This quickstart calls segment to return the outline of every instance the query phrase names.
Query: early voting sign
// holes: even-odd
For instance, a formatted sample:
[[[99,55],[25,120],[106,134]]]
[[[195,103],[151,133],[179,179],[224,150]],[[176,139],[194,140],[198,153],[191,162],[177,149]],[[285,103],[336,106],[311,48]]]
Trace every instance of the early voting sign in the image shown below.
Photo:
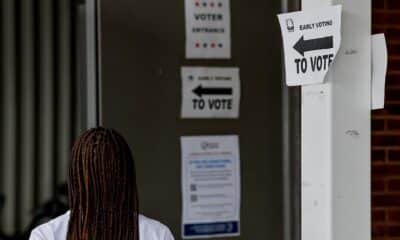
[[[202,238],[232,236],[240,236],[240,169],[239,146],[238,136],[234,135],[227,136],[204,136],[182,137],[181,141],[182,173],[182,215],[182,237],[186,239],[191,238]]]
[[[231,58],[231,45],[230,0],[185,0],[186,28],[186,58],[191,59],[227,59]]]
[[[338,5],[329,7],[314,9],[316,10],[294,12],[278,15],[283,38],[285,59],[286,81],[288,86],[294,86],[323,83],[329,67],[333,62],[340,47],[341,41],[341,15],[342,7]]]
[[[239,118],[240,91],[239,68],[233,68],[201,67],[182,67],[181,71],[182,85],[182,105],[181,114],[182,118]]]

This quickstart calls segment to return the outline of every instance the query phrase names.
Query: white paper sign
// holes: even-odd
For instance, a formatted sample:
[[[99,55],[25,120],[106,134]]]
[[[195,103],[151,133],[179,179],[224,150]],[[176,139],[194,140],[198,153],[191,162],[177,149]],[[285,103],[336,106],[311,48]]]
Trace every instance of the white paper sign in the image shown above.
[[[334,60],[341,44],[341,15],[342,7],[339,5],[323,8],[318,8],[314,10],[294,12],[278,15],[283,38],[285,60],[286,82],[288,86],[297,86],[302,85],[323,83],[326,75],[330,66]]]
[[[231,236],[238,236],[240,233],[240,169],[239,146],[238,136],[233,135],[229,136],[213,136],[181,137],[182,176],[182,195],[183,199],[182,234],[182,238],[201,238]]]
[[[181,112],[182,118],[239,118],[240,91],[239,68],[221,68],[199,67],[182,67],[181,71],[182,83],[182,108]]]
[[[388,55],[386,41],[384,34],[374,34],[371,39],[372,49],[372,110],[383,109],[385,100],[385,87],[386,77],[388,62]]]
[[[230,17],[230,0],[185,0],[186,26],[186,58],[191,59],[227,59],[231,58],[231,40]]]

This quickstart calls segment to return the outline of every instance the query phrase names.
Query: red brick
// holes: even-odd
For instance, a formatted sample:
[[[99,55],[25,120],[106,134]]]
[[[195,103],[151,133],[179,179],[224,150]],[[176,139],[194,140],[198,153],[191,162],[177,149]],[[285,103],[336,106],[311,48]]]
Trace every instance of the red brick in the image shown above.
[[[388,41],[399,41],[400,39],[400,28],[394,27],[387,27],[385,31],[385,35]]]
[[[387,236],[387,227],[384,225],[374,225],[376,224],[372,225],[372,235],[375,240],[378,237],[383,237]]]
[[[386,23],[386,14],[382,12],[379,12],[373,11],[372,16],[372,20],[373,24],[382,25]]]
[[[375,25],[373,26],[372,27],[372,34],[376,34],[385,33],[385,28],[380,25]]]
[[[381,236],[373,236],[373,238],[371,239],[376,240],[390,240],[386,238],[387,237]],[[400,240],[398,239],[389,239],[392,240]]]
[[[372,112],[373,118],[371,123],[372,135],[371,144],[373,148],[371,153],[372,165],[372,178],[371,182],[372,198],[372,234],[373,240],[400,240],[400,0],[372,0],[373,13],[372,14],[372,33],[385,33],[388,42],[389,60],[387,81],[385,109]]]
[[[388,220],[391,222],[400,222],[400,209],[388,209],[387,214]]]
[[[400,88],[398,87],[387,87],[385,92],[386,94],[386,100],[390,101],[399,100],[400,100]],[[400,61],[399,62],[400,64]]]
[[[397,226],[388,226],[388,236],[391,237],[399,237],[400,235],[400,225],[395,225]]]
[[[384,17],[385,25],[399,25],[400,23],[400,12],[385,12]]]
[[[387,86],[400,85],[400,74],[391,74],[389,73],[386,78],[387,82]]]
[[[399,71],[400,69],[400,60],[394,59],[390,59],[388,63],[388,68],[392,71]]]
[[[393,193],[395,192],[399,192],[400,190],[400,179],[390,179],[388,182],[388,188],[389,192]]]
[[[372,221],[376,223],[384,222],[386,219],[386,211],[382,209],[373,209],[372,212]]]
[[[392,10],[396,10],[400,9],[400,1],[398,0],[386,0],[386,8]]]
[[[390,119],[392,120],[387,120],[387,124],[388,130],[400,130],[400,119]]]
[[[385,183],[383,179],[373,179],[371,183],[372,192],[383,192],[385,189]]]
[[[396,56],[400,55],[400,44],[396,43],[389,43],[388,46],[388,51],[390,56]]]
[[[386,164],[384,165],[373,165],[372,170],[372,175],[375,177],[394,176],[400,176],[400,166],[397,164],[393,165],[395,164],[389,165],[390,164]]]
[[[390,101],[386,101],[385,106],[384,112],[387,114],[394,115],[400,115],[400,104],[396,102],[394,103]]]
[[[378,109],[380,110],[376,110],[372,111],[372,116],[382,116],[387,115],[387,113],[386,109]]]
[[[400,149],[398,150],[389,150],[388,153],[388,160],[392,162],[400,162]]]
[[[374,25],[382,25],[388,26],[386,25],[394,26],[398,26],[400,23],[400,11],[383,11],[377,10],[379,11],[374,11],[372,15],[372,20]]]
[[[373,10],[383,9],[385,5],[385,1],[383,0],[372,0],[372,4]]]
[[[389,193],[391,194],[387,194],[373,195],[372,198],[372,205],[376,207],[400,207],[400,194],[395,194]]]
[[[400,146],[400,135],[378,135],[372,137],[372,145],[375,146]],[[400,105],[398,108],[399,108],[400,111]]]
[[[385,125],[385,121],[381,119],[375,119],[371,121],[373,122],[372,123],[371,125],[372,131],[375,131],[384,130]]]
[[[384,162],[386,158],[385,150],[372,150],[371,155],[371,160],[374,162]]]

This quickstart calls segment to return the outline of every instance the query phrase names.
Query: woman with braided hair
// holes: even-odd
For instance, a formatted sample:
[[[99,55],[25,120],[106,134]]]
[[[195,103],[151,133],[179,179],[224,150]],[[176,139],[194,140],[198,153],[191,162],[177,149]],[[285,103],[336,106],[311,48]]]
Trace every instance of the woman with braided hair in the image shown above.
[[[173,236],[167,227],[159,222],[139,214],[139,208],[134,161],[129,147],[123,137],[115,131],[99,127],[87,131],[76,141],[73,147],[68,179],[68,188],[70,211],[59,217],[33,230],[29,240],[158,240],[173,240]]]

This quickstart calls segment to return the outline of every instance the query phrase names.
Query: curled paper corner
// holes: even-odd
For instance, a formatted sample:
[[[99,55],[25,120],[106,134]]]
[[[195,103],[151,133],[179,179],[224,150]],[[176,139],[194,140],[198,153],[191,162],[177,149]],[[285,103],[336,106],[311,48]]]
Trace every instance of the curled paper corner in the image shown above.
[[[384,108],[385,98],[385,90],[386,78],[388,62],[388,53],[386,41],[384,34],[375,34],[371,36],[371,47],[372,57],[371,59],[372,63],[371,92],[371,106],[372,110],[378,110]]]

